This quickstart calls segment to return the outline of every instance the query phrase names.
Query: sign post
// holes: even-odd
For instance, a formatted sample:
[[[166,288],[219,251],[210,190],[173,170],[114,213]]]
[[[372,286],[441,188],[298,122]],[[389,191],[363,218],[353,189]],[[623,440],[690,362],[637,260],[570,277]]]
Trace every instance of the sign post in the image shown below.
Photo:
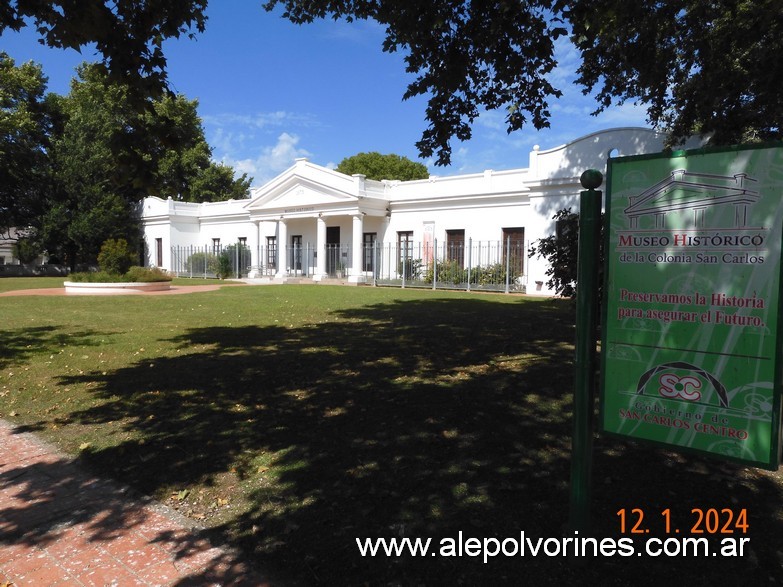
[[[598,311],[598,269],[600,265],[600,218],[602,192],[596,190],[604,180],[602,174],[595,170],[586,170],[581,177],[581,183],[586,190],[581,192],[580,203],[577,278],[575,374],[574,413],[570,492],[570,516],[569,525],[571,530],[588,532],[590,524],[590,495],[596,364],[596,331]]]
[[[601,426],[604,432],[772,469],[779,467],[781,448],[781,236],[783,232],[783,146],[761,146],[610,159],[607,185],[606,279],[602,345]]]

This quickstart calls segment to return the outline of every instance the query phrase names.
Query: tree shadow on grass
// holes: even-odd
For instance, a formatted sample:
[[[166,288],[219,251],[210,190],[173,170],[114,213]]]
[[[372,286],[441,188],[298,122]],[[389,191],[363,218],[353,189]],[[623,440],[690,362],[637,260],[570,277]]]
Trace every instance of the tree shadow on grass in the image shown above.
[[[522,530],[532,539],[560,536],[567,521],[573,341],[572,318],[557,301],[496,303],[479,297],[392,302],[339,312],[331,322],[300,327],[195,328],[172,340],[181,353],[110,372],[63,377],[61,384],[91,383],[102,404],[70,415],[74,421],[89,424],[119,422],[135,437],[119,445],[89,453],[89,462],[150,495],[177,488],[216,486],[237,511],[215,529],[253,555],[262,566],[299,584],[435,584],[518,583],[521,576],[536,584],[625,581],[630,573],[638,584],[651,584],[673,572],[699,580],[726,580],[728,559],[711,559],[704,565],[665,560],[598,558],[586,569],[569,565],[566,557],[495,557],[486,564],[473,556],[360,556],[355,538],[397,537],[432,538],[434,550],[443,538],[517,538]],[[673,508],[696,499],[732,508],[726,488],[713,476],[726,469],[740,476],[743,467],[715,465],[690,457],[680,467],[670,467],[671,455],[662,451],[624,449],[619,442],[600,446],[596,463],[598,528],[607,535],[617,535],[615,507],[643,507],[650,502]],[[757,516],[780,536],[779,486],[759,480],[748,495]],[[737,577],[768,577],[772,551],[759,544],[756,566],[746,560],[730,561]]]
[[[91,330],[82,330],[74,332],[64,332],[56,328],[48,327],[26,327],[28,328],[5,329],[0,337],[0,369],[1,369],[30,360],[34,355],[50,352],[53,347],[77,344],[83,346],[97,346],[101,343],[98,338],[102,333]]]

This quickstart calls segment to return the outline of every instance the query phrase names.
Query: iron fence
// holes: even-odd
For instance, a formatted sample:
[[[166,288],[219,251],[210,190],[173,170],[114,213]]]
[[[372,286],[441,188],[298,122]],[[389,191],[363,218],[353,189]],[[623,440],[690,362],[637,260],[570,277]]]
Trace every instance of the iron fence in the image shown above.
[[[204,278],[227,277],[242,277],[247,275],[252,265],[252,253],[246,245],[238,243],[229,245],[181,246],[175,246],[171,247],[172,259],[171,272],[178,277],[200,277]]]
[[[525,291],[527,283],[525,271],[525,242],[509,239],[505,241],[473,241],[469,239],[466,243],[406,242],[400,244],[380,243],[365,243],[361,250],[361,258],[355,261],[351,244],[328,244],[323,249],[324,260],[322,269],[328,278],[354,278],[358,281],[384,286],[448,289],[505,291]],[[285,270],[279,271],[281,259],[276,245],[260,246],[254,251],[243,245],[172,247],[172,272],[179,276],[215,278],[221,271],[221,262],[230,268],[230,276],[246,276],[252,269],[257,276],[313,277],[318,271],[318,250],[314,244],[305,243],[285,247]]]
[[[525,245],[523,241],[473,241],[469,239],[467,243],[418,243],[386,244],[376,247],[373,274],[374,282],[378,285],[440,289],[483,290],[500,291],[525,291],[527,282],[525,272]]]

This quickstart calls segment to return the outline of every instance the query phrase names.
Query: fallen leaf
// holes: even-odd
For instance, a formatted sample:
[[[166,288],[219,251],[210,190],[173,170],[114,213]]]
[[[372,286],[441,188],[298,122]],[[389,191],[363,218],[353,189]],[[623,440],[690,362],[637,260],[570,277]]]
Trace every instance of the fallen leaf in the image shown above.
[[[79,449],[79,450],[83,451],[87,449],[91,446],[91,443],[89,442],[84,442],[80,444]]]
[[[176,498],[180,501],[184,500],[189,494],[191,492],[187,489],[185,489],[180,491],[176,494]]]

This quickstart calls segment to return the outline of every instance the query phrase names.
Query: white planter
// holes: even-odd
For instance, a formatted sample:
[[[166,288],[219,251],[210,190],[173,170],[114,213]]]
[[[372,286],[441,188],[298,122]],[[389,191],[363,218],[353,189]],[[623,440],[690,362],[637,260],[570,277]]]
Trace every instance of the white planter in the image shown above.
[[[170,289],[170,282],[134,282],[112,283],[74,282],[64,281],[65,293],[71,295],[111,295],[134,294],[148,292],[165,291]]]

